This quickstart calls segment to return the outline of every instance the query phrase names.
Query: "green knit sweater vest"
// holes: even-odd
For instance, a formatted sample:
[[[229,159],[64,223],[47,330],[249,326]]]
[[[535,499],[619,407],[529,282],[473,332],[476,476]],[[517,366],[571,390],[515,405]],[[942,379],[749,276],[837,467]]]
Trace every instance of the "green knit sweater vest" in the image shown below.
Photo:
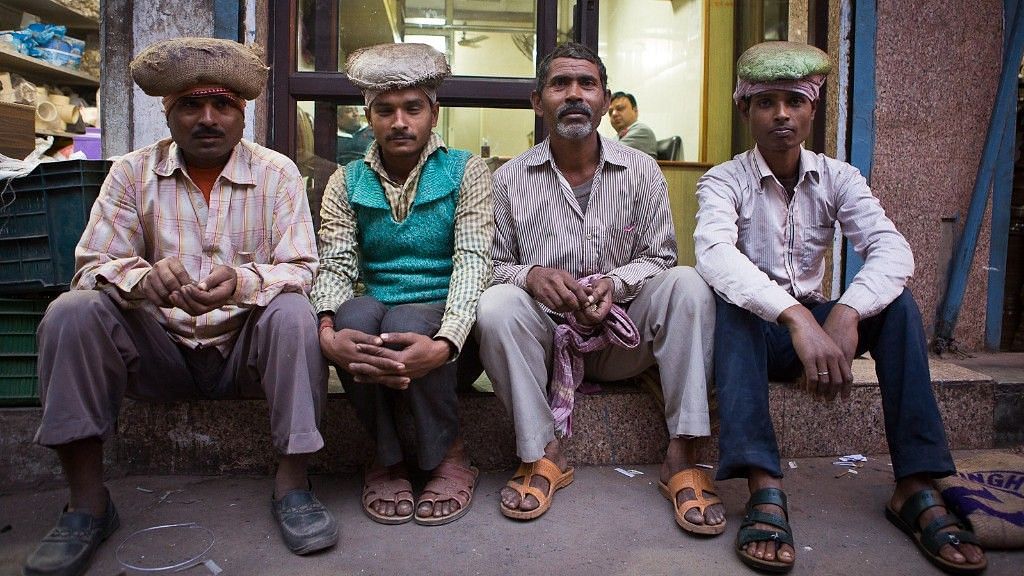
[[[454,219],[464,170],[470,152],[438,148],[428,158],[422,167],[414,200],[408,215],[402,222],[396,222],[377,174],[361,158],[346,165],[346,181],[350,205],[356,214],[358,228],[357,237],[360,253],[360,273],[368,294],[387,305],[444,301],[447,297],[453,266],[454,242]]]

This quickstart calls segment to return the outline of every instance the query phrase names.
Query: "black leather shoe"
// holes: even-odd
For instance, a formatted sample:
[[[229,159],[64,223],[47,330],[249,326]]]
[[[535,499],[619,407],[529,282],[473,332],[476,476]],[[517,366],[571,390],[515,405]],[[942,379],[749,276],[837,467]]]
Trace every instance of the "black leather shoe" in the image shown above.
[[[89,512],[68,512],[66,505],[60,516],[56,527],[52,529],[26,561],[23,572],[24,576],[76,576],[84,574],[93,555],[100,543],[107,539],[119,526],[119,516],[108,494],[107,508],[103,519],[94,518]]]
[[[293,553],[300,555],[307,554],[333,546],[338,540],[338,527],[333,517],[308,489],[295,489],[287,493],[281,498],[272,502],[273,515],[279,526],[286,545]]]

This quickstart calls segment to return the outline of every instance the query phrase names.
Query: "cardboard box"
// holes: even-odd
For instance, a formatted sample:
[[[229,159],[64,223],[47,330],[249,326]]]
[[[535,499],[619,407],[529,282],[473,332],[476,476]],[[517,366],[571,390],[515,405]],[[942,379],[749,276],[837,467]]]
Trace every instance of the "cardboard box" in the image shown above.
[[[33,106],[4,102],[0,102],[0,153],[15,159],[21,160],[28,156],[35,148],[35,110]]]

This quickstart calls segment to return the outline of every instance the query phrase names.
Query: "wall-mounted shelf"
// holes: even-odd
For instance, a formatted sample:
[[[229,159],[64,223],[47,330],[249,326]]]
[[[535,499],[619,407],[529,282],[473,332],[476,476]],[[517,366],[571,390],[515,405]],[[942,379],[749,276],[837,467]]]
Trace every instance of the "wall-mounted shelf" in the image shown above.
[[[97,18],[85,15],[75,11],[53,0],[2,0],[5,5],[27,12],[39,17],[44,23],[61,24],[71,28],[95,30],[99,28],[99,23]]]
[[[27,56],[0,46],[0,69],[6,69],[23,74],[33,82],[49,82],[62,84],[95,87],[99,87],[99,79],[83,72],[64,67],[56,66],[35,58]]]

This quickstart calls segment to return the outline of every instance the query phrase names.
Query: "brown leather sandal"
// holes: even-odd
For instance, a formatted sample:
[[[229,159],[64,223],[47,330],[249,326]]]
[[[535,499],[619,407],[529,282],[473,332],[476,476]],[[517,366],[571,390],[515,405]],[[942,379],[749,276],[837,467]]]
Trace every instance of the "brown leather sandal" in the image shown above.
[[[377,501],[394,502],[397,507],[400,502],[408,502],[414,506],[414,502],[411,483],[407,478],[389,478],[389,471],[385,466],[371,471],[366,471],[362,495],[362,506],[364,511],[370,519],[381,524],[394,525],[405,523],[413,518],[415,507],[409,514],[400,516],[390,516],[379,514],[370,505]]]
[[[535,509],[527,511],[507,508],[502,502],[499,509],[507,517],[519,520],[528,520],[536,518],[542,515],[550,508],[555,491],[571,484],[574,479],[574,467],[569,467],[564,473],[553,461],[543,456],[540,460],[530,463],[521,463],[513,477],[505,484],[519,493],[521,502],[527,495],[531,495],[539,501],[539,506]],[[542,476],[550,484],[546,493],[529,484],[534,475]]]
[[[708,507],[715,504],[721,504],[722,500],[714,493],[715,488],[711,480],[703,470],[696,468],[690,468],[678,472],[671,477],[667,485],[659,481],[659,491],[673,504],[675,519],[678,525],[685,530],[692,533],[706,535],[715,535],[723,533],[727,527],[725,522],[716,525],[696,524],[689,521],[684,516],[685,512],[693,508],[697,508],[702,516]],[[678,493],[687,488],[693,489],[695,497],[677,504]],[[711,497],[705,497],[704,493],[710,493]]]
[[[432,478],[428,482],[415,505],[415,513],[414,520],[417,524],[432,526],[447,524],[456,520],[468,512],[471,505],[479,470],[472,466],[466,467],[454,462],[444,461],[434,469]],[[417,512],[423,503],[434,504],[438,501],[453,500],[459,504],[460,508],[456,511],[445,516],[420,516]]]

